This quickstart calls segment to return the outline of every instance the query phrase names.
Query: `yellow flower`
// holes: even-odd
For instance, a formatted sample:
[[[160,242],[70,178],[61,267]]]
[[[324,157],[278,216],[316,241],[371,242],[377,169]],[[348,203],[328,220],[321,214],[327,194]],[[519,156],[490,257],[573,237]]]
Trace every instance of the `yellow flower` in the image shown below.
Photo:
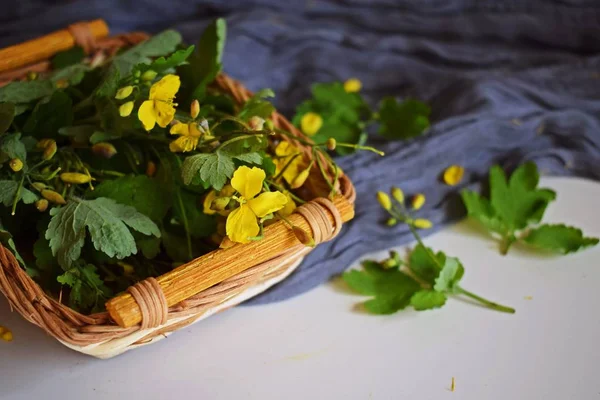
[[[199,124],[193,121],[187,124],[181,123],[176,124],[171,127],[170,132],[173,135],[179,135],[181,136],[169,144],[170,152],[188,152],[196,149],[200,138],[208,133],[208,124],[206,120],[204,120]]]
[[[392,195],[397,202],[401,204],[405,203],[404,202],[404,195],[403,191],[399,188],[397,187],[393,187],[392,190]]]
[[[392,205],[390,197],[385,193],[381,191],[377,191],[377,199],[382,208],[386,210],[390,210],[392,207]]]
[[[419,210],[424,204],[426,200],[425,195],[420,193],[414,196],[412,200],[412,206],[413,210]]]
[[[287,202],[284,207],[280,210],[278,211],[278,215],[285,217],[287,217],[292,214],[295,210],[297,206],[291,195],[289,191],[285,191],[284,193],[287,198]]]
[[[241,196],[233,198],[239,202],[240,206],[231,212],[227,218],[226,227],[226,231],[227,235],[231,241],[239,243],[246,243],[259,234],[260,228],[257,219],[264,217],[283,208],[289,199],[281,192],[265,192],[259,195],[262,189],[263,183],[266,176],[264,170],[256,167],[250,168],[246,166],[241,166],[235,171],[231,181],[231,185]]]
[[[413,224],[416,228],[423,229],[428,229],[432,227],[433,225],[431,221],[426,219],[415,219],[413,223]]]
[[[300,149],[286,141],[281,141],[275,149],[275,157],[274,162],[276,166],[276,175],[279,175],[283,170],[283,178],[288,184],[292,185],[296,179],[301,173],[304,162]]]
[[[448,185],[453,186],[457,185],[462,180],[464,173],[464,167],[457,165],[451,165],[444,171],[443,178],[444,182]]]
[[[361,81],[355,78],[352,78],[345,81],[343,86],[345,91],[348,93],[353,93],[361,91],[362,85]]]
[[[200,105],[198,100],[196,99],[191,103],[190,110],[190,116],[194,119],[196,119],[198,116],[200,112]]]
[[[221,191],[212,190],[207,194],[203,202],[203,212],[208,215],[212,215],[218,212],[213,210],[211,206],[214,200],[218,197],[230,197],[236,192],[231,185],[227,185],[220,190]],[[229,214],[230,210],[219,211],[218,214],[225,216]]]
[[[305,113],[301,119],[301,129],[306,135],[311,136],[315,135],[319,130],[322,127],[323,121],[322,117],[320,115],[313,112]]]
[[[119,107],[119,113],[121,117],[128,117],[131,113],[133,109],[134,105],[134,101],[130,101],[123,104]]]
[[[114,99],[121,100],[125,99],[128,97],[132,94],[134,88],[132,87],[134,86],[127,86],[120,88],[117,92]]]
[[[157,122],[159,126],[164,128],[174,119],[175,111],[173,100],[180,86],[180,78],[176,75],[169,74],[165,76],[151,87],[149,96],[149,100],[143,102],[138,111],[138,117],[147,131],[151,131]]]

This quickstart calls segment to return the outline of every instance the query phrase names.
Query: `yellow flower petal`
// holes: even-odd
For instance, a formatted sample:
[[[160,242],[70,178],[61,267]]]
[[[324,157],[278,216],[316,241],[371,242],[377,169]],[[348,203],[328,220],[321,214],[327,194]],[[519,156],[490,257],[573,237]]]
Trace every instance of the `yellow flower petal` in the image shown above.
[[[130,115],[132,111],[134,106],[134,102],[132,101],[130,101],[123,104],[119,107],[119,113],[121,117],[126,117]]]
[[[198,143],[198,138],[193,137],[189,136],[181,136],[169,144],[169,148],[171,152],[187,152],[195,150]]]
[[[165,75],[162,79],[153,85],[152,85],[149,98],[151,99],[164,100],[162,101],[172,100],[179,89],[180,85],[180,79],[178,75],[168,74],[170,75]]]
[[[310,175],[311,168],[309,165],[309,167],[299,172],[297,175],[290,184],[291,188],[293,189],[297,189],[304,185],[304,184]]]
[[[203,201],[203,213],[208,215],[212,215],[216,213],[216,211],[215,211],[210,208],[213,201],[217,196],[217,194],[215,190],[211,190],[205,197]]]
[[[282,141],[276,146],[275,151],[275,155],[279,157],[285,157],[296,153],[298,150],[295,146],[290,143],[286,141]]]
[[[247,204],[252,210],[256,215],[257,217],[261,218],[265,216],[281,209],[285,206],[288,201],[287,196],[280,192],[276,191],[277,192],[265,192],[261,194],[255,198],[248,200]]]
[[[266,176],[265,171],[256,167],[250,168],[246,166],[241,166],[235,171],[231,180],[231,185],[247,200],[254,198],[261,191],[263,182]]]
[[[142,123],[146,131],[149,131],[153,129],[156,123],[156,116],[154,110],[154,101],[148,100],[143,102],[138,111],[138,118]]]
[[[413,223],[413,224],[416,228],[423,229],[428,229],[432,227],[433,225],[431,221],[426,219],[415,219]]]
[[[229,184],[227,184],[227,185],[223,187],[219,193],[220,196],[226,197],[230,197],[237,191]]]
[[[189,135],[189,125],[184,123],[177,123],[170,128],[170,134],[175,135]]]
[[[349,93],[359,92],[361,90],[362,86],[362,85],[361,81],[355,78],[351,78],[344,82],[344,90]]]
[[[457,165],[450,165],[444,172],[443,177],[444,181],[447,185],[454,186],[458,184],[462,180],[464,173],[464,167]]]
[[[174,107],[169,103],[158,100],[154,101],[154,111],[156,116],[156,120],[159,126],[163,128],[167,127],[170,122],[173,121],[176,111]]]
[[[250,207],[246,204],[242,204],[240,207],[232,211],[227,218],[226,227],[226,233],[231,241],[239,243],[248,243],[250,237],[257,236],[260,231],[256,216]]]
[[[426,199],[424,194],[419,193],[414,196],[412,200],[412,206],[413,210],[419,210],[425,203]]]
[[[311,136],[316,134],[322,126],[323,120],[321,116],[313,112],[307,112],[301,119],[301,129],[306,135]]]
[[[284,194],[286,195],[287,199],[287,201],[285,205],[282,209],[277,212],[280,216],[286,217],[292,214],[296,208],[296,204],[292,197],[290,193],[286,191]]]
[[[133,90],[133,86],[126,86],[124,87],[119,89],[116,94],[115,99],[120,100],[124,99],[128,97],[132,94]]]

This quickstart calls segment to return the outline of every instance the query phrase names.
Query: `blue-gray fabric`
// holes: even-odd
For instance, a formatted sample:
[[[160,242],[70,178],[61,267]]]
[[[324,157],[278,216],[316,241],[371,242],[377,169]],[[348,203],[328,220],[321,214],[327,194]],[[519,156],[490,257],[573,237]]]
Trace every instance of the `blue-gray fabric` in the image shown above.
[[[227,1],[163,0],[118,1],[114,0],[48,1],[4,1],[0,24],[0,46],[4,46],[46,33],[82,19],[105,18],[114,32],[141,30],[157,32],[166,28],[177,28],[190,43],[196,40],[205,26],[218,15],[227,18],[229,30],[224,69],[252,89],[271,87],[277,92],[276,106],[290,116],[298,103],[309,96],[309,84],[357,77],[363,81],[364,95],[375,106],[383,96],[412,97],[428,102],[432,108],[432,127],[426,136],[407,142],[387,142],[372,136],[371,143],[388,153],[384,159],[370,153],[360,153],[338,160],[346,173],[353,179],[357,190],[356,217],[333,242],[318,246],[291,277],[249,303],[258,304],[286,299],[316,287],[366,253],[411,241],[405,225],[390,228],[381,224],[385,217],[374,198],[375,192],[397,184],[408,194],[424,192],[428,201],[418,216],[431,219],[437,228],[465,215],[457,193],[463,187],[475,187],[484,179],[490,166],[496,163],[511,169],[526,160],[534,160],[545,174],[600,178],[600,2],[569,0],[540,1],[530,0],[381,0],[368,1],[232,0]],[[466,177],[458,188],[440,184],[440,174],[451,163],[466,167]]]

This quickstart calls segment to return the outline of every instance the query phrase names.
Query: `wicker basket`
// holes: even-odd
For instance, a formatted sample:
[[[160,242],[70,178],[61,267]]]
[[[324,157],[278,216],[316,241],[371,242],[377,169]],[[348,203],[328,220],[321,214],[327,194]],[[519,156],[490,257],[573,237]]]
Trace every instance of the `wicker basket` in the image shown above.
[[[47,294],[29,277],[10,251],[0,245],[0,291],[5,295],[13,309],[67,346],[77,351],[100,358],[110,358],[131,349],[150,344],[163,338],[176,330],[251,298],[287,277],[299,264],[311,248],[303,246],[284,222],[277,222],[265,228],[265,240],[237,245],[214,251],[177,268],[155,279],[151,278],[137,284],[107,302],[107,312],[90,315],[82,315]],[[90,57],[109,57],[121,48],[133,45],[147,38],[144,33],[133,33],[108,38],[108,28],[102,20],[74,24],[67,29],[15,46],[0,50],[0,85],[23,78],[30,71],[43,72],[51,68],[48,58],[77,44],[83,48]],[[316,167],[305,186],[306,191],[303,195],[308,202],[297,209],[289,218],[292,223],[312,233],[317,243],[332,239],[340,231],[342,223],[353,218],[355,193],[351,181],[343,174],[338,178],[339,192],[334,198],[326,198],[324,180]],[[214,84],[228,92],[239,105],[243,103],[253,95],[238,82],[221,73]],[[298,136],[303,135],[282,116],[276,113],[272,117],[275,126]],[[311,151],[295,141],[295,145],[305,150],[306,157],[310,157]]]

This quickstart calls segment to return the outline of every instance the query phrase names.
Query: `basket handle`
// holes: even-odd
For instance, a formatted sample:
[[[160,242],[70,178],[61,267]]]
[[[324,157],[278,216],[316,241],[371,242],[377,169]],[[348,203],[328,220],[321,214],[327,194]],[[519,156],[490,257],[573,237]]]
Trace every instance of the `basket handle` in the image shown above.
[[[104,20],[98,19],[93,21],[74,24],[67,29],[60,30],[38,38],[9,47],[0,50],[0,72],[7,71],[45,60],[60,52],[72,48],[76,43],[87,49],[89,42],[107,36],[109,32],[107,24]]]
[[[143,322],[143,327],[147,325],[143,319],[159,320],[159,317],[142,315],[153,308],[149,305],[154,302],[158,309],[173,306],[205,290],[252,267],[268,261],[285,250],[301,244],[287,224],[281,220],[265,228],[265,239],[244,244],[236,244],[230,247],[217,250],[192,261],[156,278],[158,293],[148,293],[151,298],[146,302],[130,293],[122,294],[108,301],[106,307],[112,319],[123,328],[128,328]],[[338,233],[342,223],[351,220],[354,216],[354,206],[342,195],[336,195],[332,201],[317,199],[306,204],[288,218],[290,223],[312,233],[316,241],[320,239],[328,240]],[[318,219],[334,228],[329,233],[329,237],[323,237],[315,228],[315,223]],[[141,308],[137,300],[142,300]]]

